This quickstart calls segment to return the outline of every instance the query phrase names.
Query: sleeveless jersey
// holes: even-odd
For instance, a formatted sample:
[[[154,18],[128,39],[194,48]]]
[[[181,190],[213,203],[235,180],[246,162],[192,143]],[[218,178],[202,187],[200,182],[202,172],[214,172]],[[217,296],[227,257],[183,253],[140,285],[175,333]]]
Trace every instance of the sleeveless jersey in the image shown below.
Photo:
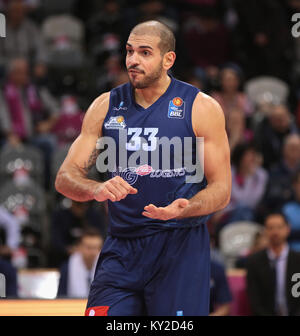
[[[106,160],[109,178],[118,175],[139,191],[137,194],[128,194],[124,200],[114,202],[108,201],[109,215],[109,226],[108,233],[114,236],[125,237],[135,237],[148,235],[163,230],[181,227],[185,228],[204,224],[209,216],[187,218],[178,220],[174,219],[164,221],[145,217],[142,213],[146,205],[151,204],[160,207],[165,207],[176,199],[181,198],[189,199],[202,189],[206,187],[207,183],[205,176],[199,181],[195,183],[187,183],[186,178],[194,173],[189,172],[183,161],[184,154],[195,163],[196,157],[196,139],[192,126],[191,114],[194,100],[199,90],[191,85],[171,77],[171,81],[165,93],[148,108],[144,108],[135,102],[133,88],[129,82],[111,90],[109,108],[102,127],[102,139],[107,145],[98,158],[107,156]],[[174,145],[167,146],[171,143],[182,144],[182,151]],[[184,145],[185,141],[192,146]],[[165,144],[166,151],[162,151]],[[168,166],[165,160],[170,161]],[[154,153],[158,154],[153,158]]]

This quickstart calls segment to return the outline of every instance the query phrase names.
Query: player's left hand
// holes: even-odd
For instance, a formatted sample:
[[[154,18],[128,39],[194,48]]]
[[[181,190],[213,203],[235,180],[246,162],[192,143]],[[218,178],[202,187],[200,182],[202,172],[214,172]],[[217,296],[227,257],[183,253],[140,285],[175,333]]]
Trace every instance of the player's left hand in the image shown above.
[[[182,214],[184,210],[189,204],[189,200],[182,198],[181,198],[174,200],[172,203],[165,207],[156,207],[155,205],[151,204],[148,205],[144,207],[145,212],[142,212],[143,215],[149,218],[157,219],[162,220],[167,220],[172,219],[178,217]]]

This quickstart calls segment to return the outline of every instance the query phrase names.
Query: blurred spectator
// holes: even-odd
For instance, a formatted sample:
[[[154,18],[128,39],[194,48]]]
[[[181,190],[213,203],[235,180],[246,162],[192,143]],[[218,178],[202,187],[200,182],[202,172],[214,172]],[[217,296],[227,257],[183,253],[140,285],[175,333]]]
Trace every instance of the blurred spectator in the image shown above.
[[[248,129],[246,123],[248,118],[252,115],[253,107],[245,94],[241,91],[242,79],[243,76],[240,67],[235,64],[226,64],[220,72],[220,91],[215,91],[211,93],[212,97],[218,101],[224,113],[226,122],[226,128],[229,140],[230,148],[233,152],[233,150],[237,144],[251,141],[253,137],[252,130]]]
[[[268,173],[261,166],[258,154],[253,146],[249,144],[238,144],[236,147],[232,155],[232,185],[231,200],[228,206],[223,210],[217,213],[212,217],[216,227],[216,231],[219,232],[224,225],[237,221],[245,220],[248,221],[255,221],[256,209],[264,194],[267,185],[268,177]]]
[[[84,115],[83,111],[79,107],[76,97],[72,96],[62,96],[61,110],[60,115],[57,121],[52,130],[52,132],[56,135],[59,145],[63,146],[71,144],[77,137],[80,133],[82,123]]]
[[[281,208],[287,202],[292,200],[293,195],[291,187],[292,183],[292,179],[295,173],[300,167],[300,135],[296,134],[292,134],[284,137],[283,148],[283,155],[279,162],[273,165],[270,170],[270,177],[269,182],[265,196],[263,202],[262,207],[265,207],[264,211],[273,211]]]
[[[57,267],[70,256],[69,255],[73,253],[76,248],[76,245],[83,231],[88,227],[93,227],[98,229],[104,237],[106,233],[106,217],[104,213],[97,210],[88,203],[82,203],[65,199],[64,202],[65,206],[60,206],[53,212],[51,224],[51,240],[50,261],[51,267]],[[71,202],[70,207],[67,203]]]
[[[84,59],[84,25],[79,19],[68,14],[61,14],[59,15],[54,15],[47,18],[43,22],[41,30],[48,56],[48,65],[54,67],[70,67],[74,68],[82,66]]]
[[[196,87],[202,91],[203,92],[207,92],[208,90],[208,85],[205,71],[202,69],[198,67],[194,68],[195,67],[184,67],[181,72],[176,76],[180,79]]]
[[[265,1],[255,0],[249,1],[235,0],[235,6],[239,19],[239,24],[237,28],[239,35],[241,35],[239,48],[243,53],[243,65],[249,77],[253,77],[261,75],[271,75],[285,80],[289,75],[290,69],[290,59],[292,36],[289,27],[289,22],[290,18],[287,17],[284,6],[285,1],[263,0]]]
[[[40,88],[46,87],[47,89],[48,87],[48,68],[46,64],[44,63],[37,63],[39,64],[35,64],[33,68],[32,80],[35,85]]]
[[[73,298],[87,298],[88,296],[90,285],[93,279],[98,257],[103,245],[104,239],[95,228],[90,228],[83,232],[76,250],[69,258],[68,261],[63,264],[60,269],[60,277],[57,297],[65,296]]]
[[[250,116],[253,112],[253,107],[245,94],[241,91],[242,79],[243,76],[241,68],[235,64],[227,64],[221,69],[220,74],[220,92],[212,92],[212,97],[218,101],[222,108],[226,118],[230,115],[231,111],[237,109],[242,111],[245,116]]]
[[[210,291],[210,316],[226,316],[230,314],[230,304],[232,300],[232,297],[226,276],[225,269],[223,265],[215,261],[211,260],[211,268]]]
[[[123,75],[123,68],[122,68],[120,55],[116,54],[112,54],[107,57],[103,64],[97,71],[98,77],[97,75],[96,86],[96,92],[103,92],[111,90],[113,86],[115,81],[119,79],[119,76]]]
[[[236,268],[240,268],[244,269],[246,266],[247,261],[250,255],[251,256],[253,254],[258,252],[266,248],[267,248],[268,242],[264,229],[256,234],[253,240],[253,243],[250,249],[246,255],[245,256],[241,256],[236,262]]]
[[[104,51],[104,46],[105,36],[113,36],[114,40],[110,39],[111,43],[107,46],[107,50],[113,51],[112,49],[119,52],[120,46],[121,37],[123,33],[124,26],[123,22],[123,18],[119,1],[115,0],[104,1],[102,9],[93,13],[89,19],[86,24],[86,39],[90,52],[96,57],[101,57],[101,55]]]
[[[228,137],[229,145],[232,152],[234,151],[235,147],[239,144],[248,143],[252,141],[253,139],[253,133],[251,129],[247,128],[246,123],[246,119],[245,115],[242,110],[233,108],[227,118],[226,129]]]
[[[4,104],[1,109],[0,114],[1,126],[6,134],[6,138],[9,144],[16,145],[22,141],[30,143],[43,151],[45,163],[46,174],[45,186],[47,187],[50,174],[50,162],[52,153],[55,146],[56,139],[50,132],[57,119],[58,106],[56,101],[45,87],[39,88],[35,85],[31,83],[28,64],[25,59],[12,59],[9,65],[8,76],[4,87],[3,94]]]
[[[0,256],[2,256],[11,257],[14,251],[15,250],[19,247],[20,239],[21,241],[20,234],[20,223],[17,218],[7,211],[4,207],[0,205],[0,228],[2,227],[4,230],[5,240],[1,245],[1,238],[0,241]]]
[[[259,124],[256,129],[254,138],[260,152],[262,153],[264,162],[263,163],[264,167],[268,169],[275,163],[279,162],[281,158],[282,154],[282,148],[285,137],[289,134],[298,133],[298,129],[293,121],[289,110],[287,106],[282,104],[274,106],[269,113]]]
[[[231,201],[229,206],[237,209],[245,207],[253,211],[261,200],[265,191],[268,179],[268,172],[261,167],[258,153],[252,145],[242,144],[236,147],[232,155],[232,188]],[[232,217],[231,221],[233,221]]]
[[[300,249],[300,169],[295,175],[293,181],[294,197],[294,201],[291,201],[284,205],[283,210],[282,210],[289,222],[291,227],[291,233],[289,239],[289,244],[292,249],[298,251],[299,253]]]
[[[7,19],[6,38],[0,39],[0,63],[7,65],[12,59],[21,57],[27,59],[27,61],[33,64],[47,61],[47,54],[38,28],[26,15],[26,4],[21,0],[10,0],[7,5],[6,15]]]
[[[187,55],[188,61],[192,66],[198,66],[206,70],[209,77],[214,76],[218,72],[217,67],[218,67],[228,61],[230,50],[229,37],[227,29],[217,17],[214,11],[207,11],[205,15],[194,13],[189,15],[184,19],[181,31],[182,34],[183,46]]]
[[[6,260],[5,260],[0,257],[0,273],[2,273],[5,277],[5,296],[8,298],[15,298],[18,296],[17,287],[17,272],[15,268],[11,265],[11,263]]]
[[[176,11],[168,4],[164,1],[158,0],[146,0],[144,1],[140,1],[139,10],[139,16],[137,20],[139,22],[150,20],[157,20],[165,24],[176,34],[178,27]]]
[[[300,316],[300,302],[298,298],[293,297],[291,288],[293,284],[291,281],[293,273],[299,273],[300,258],[300,254],[290,250],[287,241],[288,236],[290,232],[290,227],[284,216],[279,213],[272,213],[267,216],[264,223],[265,227],[265,231],[268,239],[268,248],[254,254],[249,257],[247,264],[247,285],[250,304],[253,315],[263,316],[270,315],[279,315]]]

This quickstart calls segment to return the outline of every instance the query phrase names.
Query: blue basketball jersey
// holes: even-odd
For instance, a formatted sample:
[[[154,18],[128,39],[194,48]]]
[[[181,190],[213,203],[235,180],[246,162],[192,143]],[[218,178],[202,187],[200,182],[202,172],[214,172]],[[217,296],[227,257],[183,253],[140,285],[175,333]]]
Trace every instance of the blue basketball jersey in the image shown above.
[[[111,235],[122,237],[136,237],[148,235],[158,231],[172,228],[197,226],[206,222],[208,216],[188,218],[179,220],[173,219],[166,221],[148,218],[142,215],[145,205],[152,204],[159,207],[165,207],[176,199],[181,198],[189,199],[202,189],[206,187],[207,183],[205,176],[196,183],[187,183],[187,177],[193,174],[185,165],[184,156],[195,163],[196,159],[196,139],[192,126],[191,114],[194,100],[199,90],[191,85],[171,77],[171,81],[165,93],[148,108],[144,108],[135,102],[133,88],[129,82],[113,89],[110,95],[109,109],[103,124],[102,131],[103,139],[108,139],[108,153],[109,178],[119,175],[131,185],[138,190],[137,194],[129,195],[123,200],[116,202],[108,201],[110,222],[109,231]],[[177,144],[182,145],[181,151]]]

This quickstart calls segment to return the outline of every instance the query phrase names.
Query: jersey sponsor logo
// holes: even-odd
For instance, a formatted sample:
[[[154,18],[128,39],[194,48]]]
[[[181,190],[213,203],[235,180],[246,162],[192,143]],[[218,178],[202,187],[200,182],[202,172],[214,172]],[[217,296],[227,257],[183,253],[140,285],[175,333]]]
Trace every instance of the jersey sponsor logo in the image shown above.
[[[95,307],[91,307],[85,310],[85,316],[108,316],[108,311],[110,307],[111,306],[93,306]]]
[[[113,107],[113,109],[114,111],[127,110],[127,107],[124,107],[124,101],[121,101],[118,107]]]
[[[112,176],[119,176],[123,178],[128,184],[133,185],[137,180],[139,176],[144,176],[149,175],[150,178],[169,178],[185,176],[186,172],[186,167],[171,169],[167,169],[163,170],[159,169],[154,169],[150,166],[145,164],[145,165],[140,166],[136,167],[131,167],[123,169],[120,168],[116,171],[112,173]]]
[[[153,170],[154,169],[150,166],[145,164],[145,165],[140,166],[136,168],[135,173],[140,176],[142,176],[149,175]]]
[[[122,129],[126,128],[126,124],[123,116],[119,115],[121,116],[114,116],[109,118],[108,122],[104,123],[104,127],[107,129]]]
[[[125,180],[129,185],[133,185],[137,180],[138,179],[138,175],[135,172],[135,168],[134,168],[130,167],[132,168],[119,169],[116,171],[112,173],[112,177],[117,176],[119,176]]]
[[[176,97],[171,100],[170,99],[168,110],[168,117],[171,118],[183,119],[184,118],[185,110],[185,103],[182,98],[178,97]]]

